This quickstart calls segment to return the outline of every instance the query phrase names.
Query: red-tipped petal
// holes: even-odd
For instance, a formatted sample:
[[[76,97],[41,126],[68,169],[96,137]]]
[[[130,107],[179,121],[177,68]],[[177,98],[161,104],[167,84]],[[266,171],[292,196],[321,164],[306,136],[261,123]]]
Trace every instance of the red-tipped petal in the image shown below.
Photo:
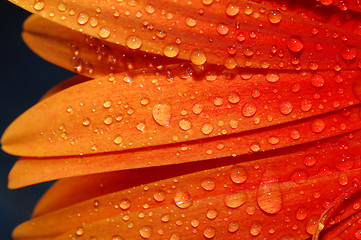
[[[307,5],[292,1],[283,2],[279,4],[272,1],[263,1],[259,3],[252,1],[212,1],[206,2],[194,1],[190,4],[186,1],[136,1],[106,2],[82,0],[71,1],[39,0],[11,0],[16,4],[34,13],[38,14],[55,22],[84,33],[111,42],[146,52],[189,60],[198,65],[205,63],[224,65],[229,68],[239,67],[248,67],[278,69],[359,69],[361,54],[360,50],[361,42],[358,27],[360,23],[360,19],[357,13],[346,13],[336,8],[318,7],[311,2]]]

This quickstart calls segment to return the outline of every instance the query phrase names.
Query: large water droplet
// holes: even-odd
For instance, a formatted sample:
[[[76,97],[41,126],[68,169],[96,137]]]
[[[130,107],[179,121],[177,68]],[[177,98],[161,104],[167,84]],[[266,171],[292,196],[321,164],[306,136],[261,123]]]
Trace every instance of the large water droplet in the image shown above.
[[[266,173],[263,178],[263,180],[257,192],[257,202],[260,208],[267,213],[273,214],[278,212],[282,209],[282,205],[283,203],[281,191],[278,183],[278,179],[271,173]]]
[[[274,10],[270,11],[268,15],[268,19],[271,23],[275,24],[279,23],[282,19],[282,17],[283,17],[281,12],[277,10]]]
[[[357,50],[355,48],[351,47],[344,47],[346,48],[342,49],[341,53],[342,57],[346,60],[353,60],[357,55]]]
[[[168,126],[170,122],[171,116],[171,105],[168,103],[158,103],[153,107],[153,111],[152,112],[154,120],[160,125],[163,126]]]
[[[210,239],[214,237],[216,233],[215,229],[214,228],[209,226],[210,227],[206,227],[203,232],[204,237],[208,239]]]
[[[180,190],[182,191],[178,191],[175,196],[174,199],[175,204],[180,208],[182,208],[182,209],[190,207],[192,205],[193,201],[190,194],[186,191]]]
[[[193,51],[190,56],[190,60],[191,60],[193,64],[197,65],[201,65],[205,63],[207,59],[205,53],[202,49],[197,49]]]
[[[137,36],[132,35],[128,37],[127,36],[126,43],[127,47],[129,47],[131,49],[139,49],[142,45],[142,40],[141,38]]]
[[[110,28],[108,27],[103,27],[101,28],[100,28],[98,33],[100,37],[104,39],[109,37],[111,32]]]
[[[129,199],[124,198],[124,199],[121,200],[119,205],[121,209],[125,210],[129,209],[130,205],[130,203]]]

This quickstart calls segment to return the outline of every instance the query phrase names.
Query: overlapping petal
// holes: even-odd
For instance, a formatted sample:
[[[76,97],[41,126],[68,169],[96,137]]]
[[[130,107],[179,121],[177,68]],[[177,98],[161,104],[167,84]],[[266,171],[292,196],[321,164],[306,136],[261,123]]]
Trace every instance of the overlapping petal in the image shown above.
[[[189,60],[198,65],[205,63],[224,65],[228,68],[245,67],[279,69],[358,69],[360,62],[360,16],[358,12],[344,12],[336,8],[318,8],[316,1],[308,1],[304,3],[296,1],[279,2],[275,1],[195,1],[191,2],[183,1],[170,2],[165,0],[159,1],[144,0],[140,1],[111,1],[65,0],[60,2],[56,0],[12,0],[17,4],[30,11],[55,22],[92,36],[133,49],[137,49],[146,52]]]

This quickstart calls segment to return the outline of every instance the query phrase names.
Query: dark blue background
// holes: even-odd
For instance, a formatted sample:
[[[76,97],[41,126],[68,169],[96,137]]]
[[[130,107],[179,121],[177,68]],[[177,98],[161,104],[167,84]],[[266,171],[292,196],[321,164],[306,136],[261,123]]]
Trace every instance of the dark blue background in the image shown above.
[[[8,2],[1,0],[0,5],[1,14],[0,15],[1,42],[0,49],[0,75],[0,135],[4,132],[5,128],[18,116],[27,109],[36,103],[42,94],[57,83],[71,76],[72,74],[39,58],[26,47],[21,38],[22,23],[29,14],[24,10]],[[16,190],[11,190],[7,189],[7,175],[17,158],[9,155],[0,150],[0,239],[5,240],[11,239],[11,232],[14,227],[29,218],[33,207],[42,194],[50,185],[47,183]]]

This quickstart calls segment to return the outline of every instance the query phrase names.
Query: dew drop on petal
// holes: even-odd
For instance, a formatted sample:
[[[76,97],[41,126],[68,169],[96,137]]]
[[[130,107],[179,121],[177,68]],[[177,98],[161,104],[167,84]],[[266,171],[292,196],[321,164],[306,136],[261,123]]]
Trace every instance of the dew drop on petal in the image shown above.
[[[240,11],[239,6],[238,6],[235,4],[230,3],[226,8],[226,14],[231,17],[236,16],[239,12]]]
[[[212,124],[210,123],[206,123],[202,126],[201,130],[203,134],[208,135],[212,132],[214,128]]]
[[[192,126],[191,122],[185,119],[183,119],[179,121],[179,126],[181,129],[185,131],[189,130]]]
[[[149,239],[152,235],[152,232],[153,230],[151,226],[144,226],[140,228],[139,233],[141,237],[145,239]]]
[[[194,104],[192,109],[193,113],[197,115],[201,113],[203,110],[203,105],[202,105],[198,103]]]
[[[177,56],[179,52],[179,50],[178,46],[174,45],[166,45],[163,50],[163,54],[168,57],[172,58]]]
[[[121,200],[119,205],[121,209],[126,210],[130,208],[130,203],[129,199],[124,198],[124,199]]]
[[[240,226],[238,222],[234,221],[233,221],[229,223],[228,226],[228,230],[231,234],[232,233],[236,232],[239,228]]]
[[[251,117],[252,116],[257,112],[257,108],[255,104],[251,102],[248,102],[244,104],[242,108],[242,112],[243,116],[247,117]]]
[[[224,203],[227,207],[232,208],[237,208],[244,204],[246,202],[247,198],[246,194],[243,192],[236,192],[238,193],[233,193],[226,195],[224,199]]]
[[[271,72],[266,75],[266,80],[271,83],[274,83],[279,81],[280,77],[278,73],[276,72]]]
[[[190,60],[191,60],[193,64],[197,65],[201,65],[205,63],[207,59],[205,53],[202,49],[197,49],[193,51],[192,52],[190,56]]]
[[[303,42],[299,39],[296,37],[291,37],[288,42],[287,45],[290,51],[295,52],[295,53],[300,52],[303,48]]]
[[[306,225],[306,229],[307,233],[311,234],[311,236],[314,232],[316,228],[316,226],[320,217],[316,215],[314,215],[310,217],[307,221]]]
[[[153,117],[154,119],[159,125],[164,126],[168,126],[170,122],[171,118],[171,105],[168,103],[162,102],[164,103],[159,103],[155,105],[154,106],[152,112]]]
[[[153,198],[156,200],[154,201],[161,202],[165,200],[166,192],[162,190],[157,190],[159,191],[155,191],[153,195]]]
[[[270,214],[274,214],[280,211],[283,203],[281,191],[279,186],[278,179],[271,175],[270,176],[266,175],[265,175],[263,180],[257,192],[257,202],[260,208],[265,212]]]
[[[302,207],[301,207],[297,209],[296,215],[296,219],[301,221],[305,219],[307,217],[308,213],[306,209]]]
[[[313,86],[319,88],[323,86],[325,82],[325,81],[322,75],[316,74],[311,77],[311,82]]]
[[[345,47],[341,52],[341,56],[346,60],[354,60],[352,59],[356,58],[357,54],[357,50],[355,48],[349,47]]]
[[[111,32],[110,28],[108,27],[103,27],[101,28],[100,28],[98,33],[101,38],[105,39],[109,37]]]
[[[40,0],[36,0],[34,3],[33,7],[36,11],[40,11],[44,9],[45,5],[45,4],[44,2]]]
[[[281,12],[277,10],[273,10],[269,12],[268,15],[268,19],[271,23],[276,24],[278,23],[282,20],[282,16],[283,17]]]
[[[210,239],[214,237],[216,233],[215,229],[214,228],[209,226],[210,227],[206,227],[203,232],[204,237],[208,239]]]
[[[79,14],[77,20],[78,24],[83,25],[87,23],[89,19],[89,17],[86,13],[82,12],[80,13]]]
[[[261,222],[257,221],[256,221],[254,222],[253,222],[250,228],[250,233],[252,236],[256,236],[260,234],[262,230],[263,226]]]
[[[281,101],[280,108],[280,112],[285,115],[287,115],[291,113],[293,109],[293,106],[291,102],[289,101],[283,101],[282,103]]]
[[[211,191],[215,189],[216,184],[214,180],[215,179],[209,178],[205,178],[201,180],[201,186],[204,190]]]
[[[239,184],[243,183],[247,180],[248,176],[247,172],[246,172],[245,168],[244,168],[240,166],[235,166],[231,168],[230,177],[233,183]]]
[[[185,191],[182,190],[177,192],[174,198],[174,201],[177,207],[182,208],[182,209],[190,207],[192,205],[193,201],[190,194],[186,191]]]
[[[128,37],[127,36],[126,42],[126,46],[131,49],[139,49],[142,45],[142,40],[141,38],[137,36],[132,35]]]
[[[325,127],[325,122],[321,119],[315,119],[311,124],[311,130],[316,133],[322,133],[320,132],[324,131]]]
[[[210,208],[207,210],[206,217],[211,220],[212,220],[216,218],[218,214],[218,211],[214,208]]]

